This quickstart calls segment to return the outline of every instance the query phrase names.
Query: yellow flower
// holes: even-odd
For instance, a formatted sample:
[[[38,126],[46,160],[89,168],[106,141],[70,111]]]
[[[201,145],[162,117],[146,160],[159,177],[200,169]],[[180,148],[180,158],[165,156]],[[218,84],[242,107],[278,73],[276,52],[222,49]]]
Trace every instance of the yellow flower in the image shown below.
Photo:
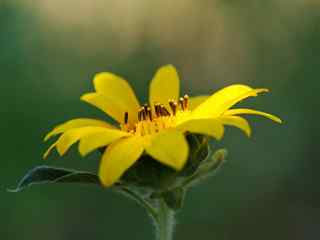
[[[249,86],[237,84],[226,87],[210,96],[201,96],[190,98],[186,95],[183,97],[179,97],[180,86],[179,77],[175,68],[171,64],[160,68],[156,73],[150,85],[149,103],[141,106],[129,84],[123,79],[111,73],[106,72],[97,74],[94,79],[95,92],[86,94],[81,97],[82,100],[100,109],[117,121],[120,126],[113,126],[103,121],[83,118],[71,120],[55,128],[45,137],[45,141],[54,136],[61,134],[57,141],[43,154],[45,159],[52,149],[56,148],[59,154],[63,155],[72,145],[79,141],[79,153],[84,156],[97,149],[108,146],[102,156],[99,173],[102,183],[106,186],[111,186],[145,153],[162,163],[178,171],[183,168],[187,160],[189,152],[189,147],[185,137],[186,132],[208,135],[218,140],[222,139],[224,132],[224,124],[240,128],[250,137],[251,131],[250,126],[246,120],[238,115],[245,114],[253,114],[263,116],[281,124],[280,119],[270,114],[250,109],[230,109],[238,102],[249,97],[256,96],[260,93],[269,91],[265,89],[253,89]]]

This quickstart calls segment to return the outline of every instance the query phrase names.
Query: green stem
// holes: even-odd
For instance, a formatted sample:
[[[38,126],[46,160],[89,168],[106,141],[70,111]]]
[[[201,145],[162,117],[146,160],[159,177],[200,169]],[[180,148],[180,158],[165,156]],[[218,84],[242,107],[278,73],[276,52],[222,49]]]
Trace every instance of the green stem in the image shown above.
[[[175,223],[174,222],[174,211],[171,210],[164,201],[163,199],[159,199],[158,213],[158,217],[156,223],[155,221],[156,229],[157,240],[172,240],[173,238],[173,232]]]
[[[125,187],[120,187],[122,188],[118,188],[118,190],[134,200],[146,209],[149,215],[152,219],[156,228],[156,235],[157,239],[155,240],[171,240],[173,239],[174,221],[174,211],[170,209],[162,198],[156,200],[155,205],[154,207],[147,199],[146,200],[143,196],[136,192],[130,189]]]

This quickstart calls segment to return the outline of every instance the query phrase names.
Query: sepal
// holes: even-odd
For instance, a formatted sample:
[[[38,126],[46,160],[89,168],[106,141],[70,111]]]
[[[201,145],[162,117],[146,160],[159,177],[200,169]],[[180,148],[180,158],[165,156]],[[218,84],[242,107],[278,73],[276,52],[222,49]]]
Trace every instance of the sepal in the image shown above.
[[[204,181],[205,180],[209,177],[215,175],[225,161],[227,154],[227,150],[225,149],[220,149],[216,151],[215,151],[213,155],[212,156],[208,158],[200,164],[196,172],[192,175],[184,180],[182,184],[183,187],[188,188],[193,186]]]
[[[163,199],[169,208],[175,211],[180,210],[183,206],[186,193],[186,189],[181,187],[180,187],[164,192],[162,195]]]
[[[206,136],[193,134],[189,134],[188,136],[187,134],[187,140],[189,144],[190,152],[188,160],[186,165],[182,171],[181,175],[188,176],[194,173],[198,168],[202,161],[204,161],[208,156],[210,152],[209,142],[209,138]]]

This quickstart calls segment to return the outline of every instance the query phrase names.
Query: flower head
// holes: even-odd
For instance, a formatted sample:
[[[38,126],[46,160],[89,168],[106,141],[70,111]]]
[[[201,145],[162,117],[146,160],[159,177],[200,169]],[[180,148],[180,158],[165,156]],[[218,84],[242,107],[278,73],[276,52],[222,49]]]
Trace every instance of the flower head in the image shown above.
[[[149,104],[140,105],[130,85],[120,77],[108,72],[97,74],[94,79],[95,92],[86,94],[81,97],[82,100],[100,109],[119,123],[117,127],[100,120],[83,118],[71,120],[55,128],[46,135],[45,140],[57,135],[61,135],[58,139],[47,151],[44,155],[45,159],[52,149],[56,148],[60,155],[64,155],[71,146],[79,141],[79,153],[84,156],[97,149],[106,147],[102,156],[99,173],[102,183],[106,186],[110,186],[117,182],[121,177],[142,155],[146,154],[163,164],[178,171],[184,167],[188,158],[189,146],[185,136],[187,132],[210,136],[218,140],[222,139],[224,132],[224,125],[234,126],[244,131],[246,135],[250,136],[251,130],[249,123],[240,115],[247,114],[261,115],[281,124],[281,119],[273,115],[263,112],[250,109],[239,108],[233,109],[232,107],[243,99],[256,96],[260,93],[267,92],[267,89],[254,89],[248,86],[237,84],[226,87],[210,96],[190,97],[186,95],[180,97],[180,81],[176,70],[171,64],[160,68],[156,73],[150,85]]]

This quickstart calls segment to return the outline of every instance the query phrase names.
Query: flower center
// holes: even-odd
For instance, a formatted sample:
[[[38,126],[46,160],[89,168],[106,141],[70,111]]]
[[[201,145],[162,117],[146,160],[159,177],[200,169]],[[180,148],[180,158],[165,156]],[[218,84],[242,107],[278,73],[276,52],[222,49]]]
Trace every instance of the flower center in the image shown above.
[[[177,121],[189,113],[189,99],[188,95],[184,95],[184,97],[180,97],[178,101],[173,100],[169,100],[168,103],[169,108],[167,109],[164,104],[159,103],[155,103],[152,109],[147,103],[137,112],[138,118],[138,122],[133,125],[133,126],[128,123],[129,116],[128,112],[125,112],[124,117],[124,124],[121,125],[122,130],[129,132],[136,135],[143,136],[156,133],[164,129],[170,128],[175,126]]]

